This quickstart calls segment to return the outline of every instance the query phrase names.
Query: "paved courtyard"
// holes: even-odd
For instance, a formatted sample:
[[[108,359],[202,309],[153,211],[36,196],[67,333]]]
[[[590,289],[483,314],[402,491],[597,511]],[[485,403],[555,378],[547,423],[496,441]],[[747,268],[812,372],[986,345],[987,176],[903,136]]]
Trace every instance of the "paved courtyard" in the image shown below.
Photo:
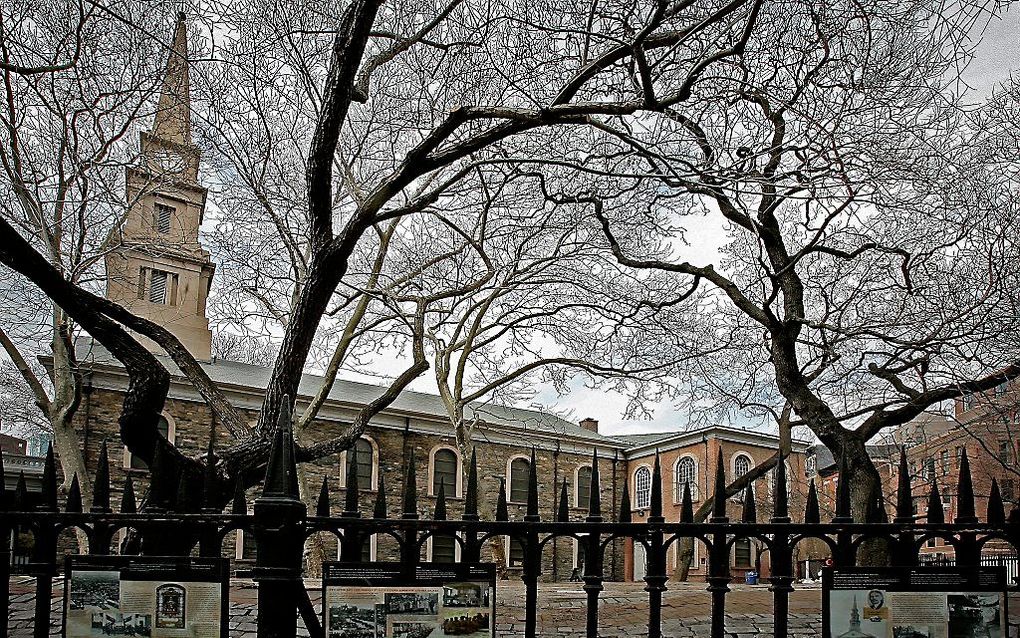
[[[670,583],[670,588],[663,596],[663,634],[673,638],[691,638],[709,635],[711,602],[704,583]],[[557,638],[580,638],[584,636],[585,595],[579,583],[540,584],[538,627],[539,635]],[[601,637],[612,638],[645,635],[647,620],[647,595],[643,590],[643,583],[606,583],[601,599]],[[752,586],[733,584],[727,600],[727,633],[734,638],[748,638],[773,635],[772,595],[766,585]],[[819,585],[800,585],[790,598],[790,635],[798,638],[821,636],[821,594]],[[520,582],[500,581],[497,586],[497,637],[502,638],[518,638],[524,635],[524,588]],[[230,620],[230,636],[255,636],[256,608],[256,588],[250,581],[236,580],[231,583]],[[34,613],[33,583],[25,578],[11,582],[11,636],[24,637],[31,636],[31,624]],[[59,582],[55,581],[51,635],[59,635],[62,593]],[[1020,600],[1011,598],[1012,623],[1019,623]],[[320,599],[317,584],[309,582],[312,600],[317,608]]]

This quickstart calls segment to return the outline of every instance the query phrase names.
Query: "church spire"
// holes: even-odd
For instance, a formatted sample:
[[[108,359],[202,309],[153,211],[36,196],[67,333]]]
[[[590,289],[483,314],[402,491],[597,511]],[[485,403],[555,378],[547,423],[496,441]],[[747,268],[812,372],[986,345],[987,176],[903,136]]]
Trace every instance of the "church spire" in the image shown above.
[[[190,107],[190,81],[188,63],[187,31],[184,11],[179,14],[163,81],[156,115],[151,134],[154,137],[183,146],[191,146]]]

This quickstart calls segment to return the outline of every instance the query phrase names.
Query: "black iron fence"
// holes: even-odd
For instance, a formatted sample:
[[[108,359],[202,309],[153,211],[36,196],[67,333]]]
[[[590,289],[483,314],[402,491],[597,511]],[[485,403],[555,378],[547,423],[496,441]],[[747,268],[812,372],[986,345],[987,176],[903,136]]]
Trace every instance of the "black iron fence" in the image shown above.
[[[647,562],[644,579],[648,600],[647,635],[661,637],[662,593],[668,588],[667,551],[686,538],[703,544],[708,556],[707,588],[712,598],[711,636],[722,638],[731,576],[729,559],[735,542],[747,539],[765,546],[770,556],[769,586],[774,598],[775,637],[787,637],[790,592],[794,591],[794,554],[798,544],[814,538],[826,546],[836,566],[854,566],[863,547],[891,557],[895,565],[918,565],[920,549],[934,537],[952,549],[957,566],[981,565],[983,551],[994,544],[1015,553],[1020,544],[1020,514],[1014,508],[1008,519],[994,483],[983,520],[978,517],[967,456],[961,459],[956,520],[945,522],[937,488],[932,489],[928,518],[922,523],[912,513],[911,487],[906,469],[902,468],[893,520],[888,520],[879,489],[874,494],[864,523],[852,521],[848,481],[841,481],[833,520],[822,523],[813,483],[803,512],[793,519],[787,503],[785,463],[776,464],[773,514],[768,521],[759,521],[750,485],[746,488],[740,520],[728,519],[726,491],[718,488],[713,498],[713,515],[704,523],[695,523],[690,491],[684,490],[679,520],[669,521],[663,516],[662,481],[657,459],[654,467],[649,519],[633,523],[626,488],[614,515],[604,515],[596,462],[585,520],[568,521],[567,498],[561,498],[554,520],[541,520],[535,462],[531,463],[526,511],[521,520],[510,520],[504,489],[499,492],[492,521],[479,517],[477,465],[471,458],[462,518],[448,521],[445,496],[440,488],[431,520],[420,519],[413,462],[408,463],[401,505],[394,517],[383,488],[368,508],[360,502],[355,454],[350,457],[343,510],[334,516],[325,486],[313,514],[298,497],[294,445],[288,419],[283,419],[276,436],[262,491],[249,515],[243,492],[238,489],[230,512],[177,513],[176,505],[192,497],[177,488],[185,482],[160,470],[159,454],[151,469],[151,484],[143,511],[136,511],[134,490],[128,477],[119,511],[112,510],[106,448],[100,456],[90,512],[83,512],[80,494],[73,483],[62,512],[58,506],[55,465],[51,452],[46,461],[40,503],[30,507],[23,476],[13,494],[4,492],[0,531],[8,539],[15,533],[32,535],[31,558],[23,567],[36,578],[35,637],[48,636],[54,579],[61,564],[59,538],[71,530],[86,537],[90,554],[107,554],[126,529],[138,542],[131,551],[150,556],[183,555],[221,556],[223,540],[238,530],[254,536],[257,549],[252,578],[258,585],[258,636],[293,638],[300,618],[313,637],[324,633],[302,582],[303,552],[307,538],[323,532],[338,539],[341,561],[360,562],[363,544],[376,533],[390,537],[399,545],[402,566],[412,575],[429,537],[451,537],[459,544],[461,562],[480,562],[484,544],[494,537],[512,538],[524,547],[521,575],[525,588],[525,637],[537,636],[538,592],[543,552],[555,538],[572,538],[583,550],[582,586],[587,595],[586,632],[589,638],[599,636],[599,603],[604,581],[603,563],[610,544],[621,538],[643,545]],[[0,558],[0,637],[7,637],[11,548],[3,546]],[[714,485],[726,486],[724,466],[720,457]],[[210,475],[205,493],[212,494]]]

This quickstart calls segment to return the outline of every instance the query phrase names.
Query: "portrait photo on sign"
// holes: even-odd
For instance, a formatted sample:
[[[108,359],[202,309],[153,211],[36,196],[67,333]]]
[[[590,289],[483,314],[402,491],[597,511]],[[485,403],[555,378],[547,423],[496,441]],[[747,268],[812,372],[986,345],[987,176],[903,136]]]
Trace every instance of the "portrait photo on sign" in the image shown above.
[[[881,590],[832,590],[829,595],[829,619],[832,638],[885,638],[888,634],[888,608],[885,604],[885,592]]]
[[[990,593],[960,593],[948,595],[949,625],[949,638],[1004,638],[1004,633],[1002,628],[1001,599],[1000,594]]]

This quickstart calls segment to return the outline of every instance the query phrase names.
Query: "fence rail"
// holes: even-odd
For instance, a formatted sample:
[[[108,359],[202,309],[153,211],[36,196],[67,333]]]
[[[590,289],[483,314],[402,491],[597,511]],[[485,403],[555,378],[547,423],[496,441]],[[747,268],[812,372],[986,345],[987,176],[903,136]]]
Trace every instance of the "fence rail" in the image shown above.
[[[597,466],[594,462],[587,516],[581,521],[569,521],[565,498],[552,521],[540,519],[536,464],[531,462],[526,512],[521,520],[510,520],[504,490],[500,490],[492,521],[479,517],[477,465],[471,458],[462,518],[447,521],[445,497],[441,486],[431,520],[419,518],[413,461],[408,463],[404,494],[398,515],[393,518],[381,488],[370,512],[363,512],[359,498],[356,455],[350,455],[343,511],[333,516],[325,484],[312,516],[298,496],[290,418],[283,418],[277,431],[262,491],[250,515],[240,489],[229,512],[182,513],[174,511],[184,496],[173,491],[180,480],[161,469],[158,456],[152,466],[149,493],[144,511],[137,512],[129,477],[119,511],[112,511],[106,449],[101,451],[91,511],[83,512],[75,482],[62,512],[57,506],[56,473],[52,451],[48,454],[44,470],[42,504],[30,512],[23,477],[13,495],[4,494],[0,532],[9,538],[15,530],[34,536],[33,551],[25,570],[36,577],[35,637],[48,636],[53,581],[60,564],[58,537],[72,529],[86,536],[90,553],[105,554],[123,529],[137,536],[139,554],[220,556],[226,535],[239,530],[254,536],[257,547],[253,578],[258,584],[258,636],[268,638],[294,638],[299,616],[312,636],[324,636],[301,581],[304,542],[315,533],[329,533],[338,539],[341,562],[360,562],[362,544],[374,534],[391,536],[399,547],[402,566],[412,574],[430,537],[453,537],[460,546],[462,562],[479,562],[484,544],[493,537],[510,537],[525,548],[521,574],[525,587],[525,637],[537,636],[538,583],[542,573],[542,552],[554,538],[573,538],[584,551],[582,580],[587,599],[586,634],[590,638],[599,636],[599,601],[604,579],[603,565],[608,545],[617,539],[629,539],[644,546],[647,563],[644,579],[648,596],[648,637],[661,638],[662,593],[667,589],[667,550],[686,538],[703,544],[708,554],[708,586],[712,600],[711,636],[724,638],[726,599],[731,579],[729,559],[735,541],[745,539],[760,542],[769,551],[771,570],[768,580],[773,595],[776,637],[788,636],[789,595],[794,589],[794,548],[807,539],[817,539],[828,547],[836,566],[853,566],[864,546],[892,557],[897,565],[912,566],[923,560],[917,554],[930,538],[941,538],[954,549],[956,565],[983,565],[982,551],[988,543],[1020,548],[1020,516],[1014,508],[1008,520],[997,487],[994,483],[983,520],[978,519],[967,457],[962,456],[955,521],[943,521],[941,504],[928,508],[932,515],[922,524],[913,516],[910,480],[899,482],[895,517],[889,521],[877,489],[864,522],[852,521],[848,481],[841,481],[834,520],[822,523],[813,483],[803,515],[792,521],[787,503],[785,463],[777,463],[774,513],[767,522],[759,522],[750,485],[745,490],[740,520],[727,518],[726,476],[722,457],[718,461],[711,519],[695,524],[690,492],[685,488],[678,522],[663,518],[661,470],[655,458],[649,519],[633,523],[626,487],[613,520],[604,519]],[[7,637],[11,549],[0,549],[0,619],[0,638]],[[906,459],[901,456],[901,477],[907,477]],[[939,503],[935,487],[929,502]]]

